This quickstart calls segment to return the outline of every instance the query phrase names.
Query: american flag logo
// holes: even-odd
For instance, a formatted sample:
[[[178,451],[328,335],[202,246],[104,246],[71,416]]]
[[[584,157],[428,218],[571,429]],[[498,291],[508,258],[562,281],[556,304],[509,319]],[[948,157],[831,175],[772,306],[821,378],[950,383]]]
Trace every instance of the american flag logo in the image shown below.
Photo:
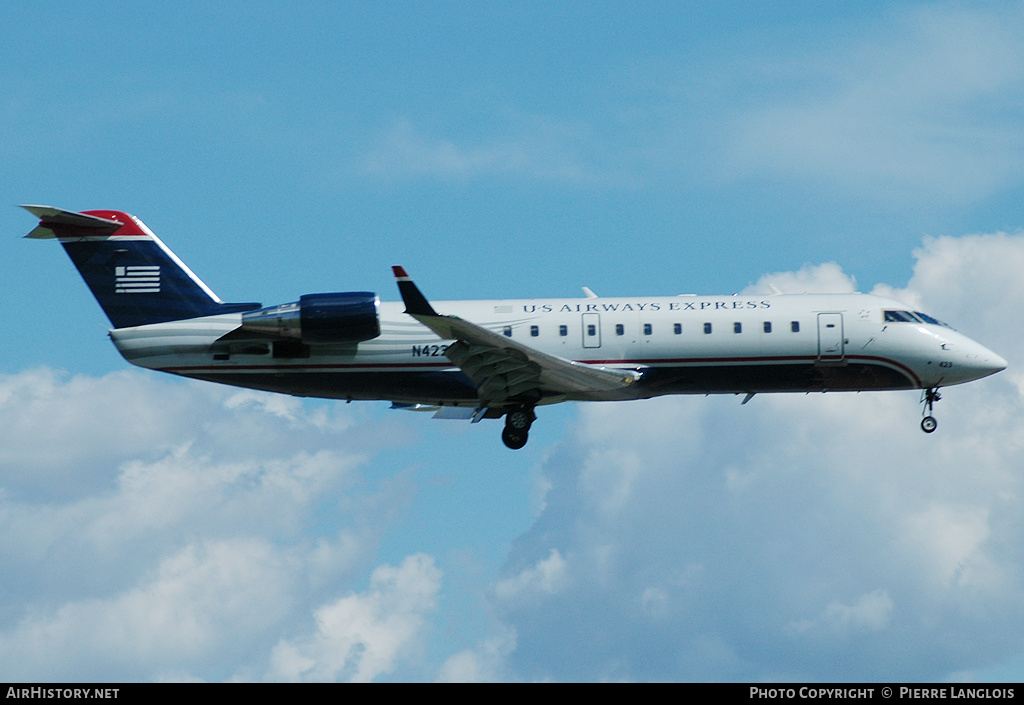
[[[160,293],[160,266],[117,266],[115,270],[115,293],[129,293],[133,294],[142,293]]]

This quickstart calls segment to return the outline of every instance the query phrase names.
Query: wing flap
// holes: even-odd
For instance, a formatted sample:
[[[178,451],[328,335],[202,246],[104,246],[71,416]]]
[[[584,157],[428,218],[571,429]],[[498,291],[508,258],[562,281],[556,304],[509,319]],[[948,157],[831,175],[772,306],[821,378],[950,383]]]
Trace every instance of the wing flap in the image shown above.
[[[518,351],[508,348],[500,350],[480,345],[473,345],[460,340],[448,347],[446,356],[462,369],[472,378],[478,375],[508,374],[514,372],[520,372],[525,369],[536,375],[540,371],[535,366],[531,367],[529,360]]]

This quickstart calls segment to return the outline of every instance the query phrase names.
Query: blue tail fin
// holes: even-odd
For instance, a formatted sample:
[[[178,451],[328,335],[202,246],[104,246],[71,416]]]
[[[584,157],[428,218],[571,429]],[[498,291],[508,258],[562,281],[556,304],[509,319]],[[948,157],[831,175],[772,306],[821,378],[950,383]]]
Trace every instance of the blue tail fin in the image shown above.
[[[125,212],[104,210],[77,213],[44,206],[22,206],[41,219],[39,224],[26,238],[55,238],[59,240],[115,328],[121,328],[260,308],[260,304],[252,303],[236,304],[224,303],[139,220]]]

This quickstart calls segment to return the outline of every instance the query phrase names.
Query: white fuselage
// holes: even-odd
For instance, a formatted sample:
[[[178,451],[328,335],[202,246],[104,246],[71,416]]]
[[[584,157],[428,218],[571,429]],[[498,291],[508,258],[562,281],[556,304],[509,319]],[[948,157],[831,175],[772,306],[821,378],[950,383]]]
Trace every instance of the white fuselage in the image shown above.
[[[553,396],[542,401],[644,398],[666,394],[747,393],[798,391],[854,391],[915,388],[927,389],[975,380],[1005,368],[1006,361],[982,345],[945,326],[913,314],[913,320],[886,321],[886,311],[909,312],[909,307],[896,301],[863,294],[806,294],[465,301],[433,302],[437,312],[462,318],[549,354],[588,365],[640,371],[639,382],[620,392]],[[405,313],[402,303],[379,303],[381,335],[373,340],[352,344],[275,347],[274,341],[217,341],[240,326],[241,314],[226,314],[112,330],[111,337],[123,356],[133,364],[189,377],[304,396],[353,399],[374,399],[443,405],[473,405],[476,401],[475,386],[444,354],[448,343]]]

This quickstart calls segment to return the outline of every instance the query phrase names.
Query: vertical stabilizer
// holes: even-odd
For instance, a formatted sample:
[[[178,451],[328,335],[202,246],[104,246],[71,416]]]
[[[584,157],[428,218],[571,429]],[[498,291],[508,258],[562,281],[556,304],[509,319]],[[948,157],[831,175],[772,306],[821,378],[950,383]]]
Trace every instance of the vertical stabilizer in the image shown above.
[[[225,304],[138,219],[122,211],[98,210],[77,213],[48,206],[22,206],[40,219],[40,224],[25,237],[37,239],[58,239],[115,328],[121,328],[259,308],[259,304]]]

